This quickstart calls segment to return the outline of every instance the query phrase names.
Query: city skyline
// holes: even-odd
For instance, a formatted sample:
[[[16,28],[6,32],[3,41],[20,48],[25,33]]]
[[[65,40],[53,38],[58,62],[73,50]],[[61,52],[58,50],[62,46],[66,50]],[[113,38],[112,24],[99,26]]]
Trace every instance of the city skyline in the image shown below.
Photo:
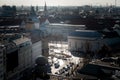
[[[32,6],[30,5],[37,6],[35,5],[40,6],[44,6],[44,5],[46,1],[47,6],[79,6],[88,5],[101,6],[99,5],[104,6],[108,6],[113,5],[120,6],[120,0],[103,0],[105,1],[101,0],[28,0],[30,1],[26,0],[0,0],[0,6],[5,5],[11,5],[22,6],[20,5],[28,6]]]

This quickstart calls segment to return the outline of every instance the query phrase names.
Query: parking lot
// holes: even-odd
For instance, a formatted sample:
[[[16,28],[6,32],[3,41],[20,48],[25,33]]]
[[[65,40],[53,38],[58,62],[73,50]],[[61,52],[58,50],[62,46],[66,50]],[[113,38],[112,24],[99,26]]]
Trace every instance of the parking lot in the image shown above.
[[[73,72],[75,68],[82,59],[81,59],[77,57],[72,56],[68,50],[68,45],[66,43],[61,45],[62,44],[50,43],[49,45],[49,49],[50,51],[49,52],[50,56],[48,57],[48,61],[51,67],[51,74],[55,75],[66,76],[71,76],[69,75],[73,74]]]

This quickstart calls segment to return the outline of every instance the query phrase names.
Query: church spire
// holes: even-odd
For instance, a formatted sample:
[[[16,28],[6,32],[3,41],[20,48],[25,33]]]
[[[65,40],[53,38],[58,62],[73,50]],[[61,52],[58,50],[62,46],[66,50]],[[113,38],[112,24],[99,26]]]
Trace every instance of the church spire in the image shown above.
[[[47,16],[47,6],[45,1],[44,12],[45,16]]]
[[[47,6],[45,1],[44,12],[48,11],[47,10]]]

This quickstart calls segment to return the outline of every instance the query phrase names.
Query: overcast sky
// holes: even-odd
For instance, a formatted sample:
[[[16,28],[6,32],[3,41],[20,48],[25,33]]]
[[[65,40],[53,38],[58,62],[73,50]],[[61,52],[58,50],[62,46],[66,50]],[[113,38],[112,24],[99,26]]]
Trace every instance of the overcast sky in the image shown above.
[[[47,6],[74,6],[89,5],[103,5],[104,6],[108,4],[108,5],[112,5],[110,4],[115,5],[115,0],[0,0],[0,6],[3,5],[18,5],[19,6],[23,5],[32,6],[30,5],[36,6],[36,5],[40,6],[44,6],[44,5],[46,1]],[[117,2],[116,1],[118,7],[119,5],[120,7],[120,0],[116,0]]]

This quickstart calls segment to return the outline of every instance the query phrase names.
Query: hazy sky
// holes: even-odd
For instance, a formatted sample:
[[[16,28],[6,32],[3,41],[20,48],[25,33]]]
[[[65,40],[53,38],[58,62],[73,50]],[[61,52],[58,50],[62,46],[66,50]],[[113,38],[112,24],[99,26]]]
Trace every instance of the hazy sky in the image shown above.
[[[31,6],[32,5],[36,6],[36,5],[40,6],[44,6],[45,3],[45,1],[48,6],[74,6],[89,5],[108,5],[106,4],[110,5],[113,4],[111,5],[115,5],[115,0],[0,0],[0,6],[3,5],[20,5],[18,6],[24,5]],[[117,6],[120,6],[120,0],[116,0],[117,2]]]

